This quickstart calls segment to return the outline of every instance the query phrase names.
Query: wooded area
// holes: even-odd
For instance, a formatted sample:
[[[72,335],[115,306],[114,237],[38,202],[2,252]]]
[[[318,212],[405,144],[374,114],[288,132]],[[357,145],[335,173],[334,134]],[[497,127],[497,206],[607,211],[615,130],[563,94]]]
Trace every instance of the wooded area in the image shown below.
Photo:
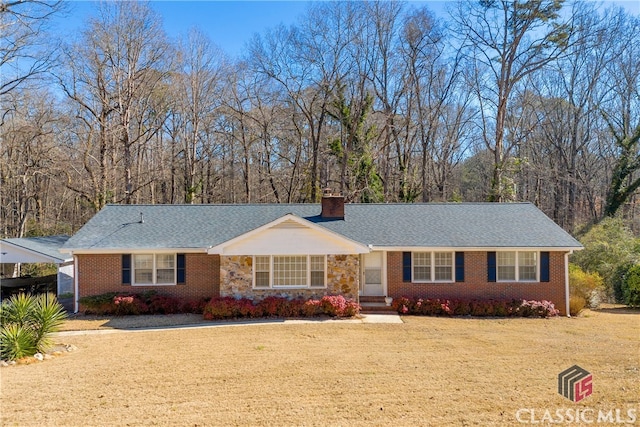
[[[0,1],[0,187],[0,219],[4,238],[74,232],[107,203],[286,203],[319,201],[324,187],[343,192],[348,202],[531,201],[570,233],[607,216],[622,216],[640,232],[640,17],[615,6],[604,8],[590,2],[481,0],[451,4],[449,19],[436,18],[426,6],[395,2],[313,2],[293,26],[280,26],[254,36],[239,59],[227,56],[198,28],[178,40],[169,40],[152,5],[139,2],[104,2],[75,39],[60,41],[47,32],[47,22],[67,6],[62,2]]]

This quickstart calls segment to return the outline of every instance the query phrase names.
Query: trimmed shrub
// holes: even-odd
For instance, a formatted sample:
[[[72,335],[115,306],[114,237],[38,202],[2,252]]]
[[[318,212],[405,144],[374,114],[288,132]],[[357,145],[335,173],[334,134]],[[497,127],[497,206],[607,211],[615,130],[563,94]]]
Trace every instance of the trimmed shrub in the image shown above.
[[[270,296],[256,302],[245,298],[236,299],[231,297],[215,298],[208,302],[204,308],[203,316],[205,320],[217,320],[239,318],[278,317],[312,317],[322,315],[326,315],[334,317],[352,317],[359,313],[360,307],[357,303],[346,299],[342,296],[326,296],[319,300],[289,299],[282,297]]]
[[[402,297],[393,300],[393,307],[399,314],[435,316],[463,316],[468,315],[480,317],[547,317],[556,316],[559,312],[551,301],[502,300],[457,300],[414,298]]]
[[[205,306],[209,300],[204,298],[187,300],[172,296],[159,294],[154,290],[141,293],[108,293],[80,298],[80,303],[83,305],[85,314],[106,315],[128,315],[193,313],[202,314]]]

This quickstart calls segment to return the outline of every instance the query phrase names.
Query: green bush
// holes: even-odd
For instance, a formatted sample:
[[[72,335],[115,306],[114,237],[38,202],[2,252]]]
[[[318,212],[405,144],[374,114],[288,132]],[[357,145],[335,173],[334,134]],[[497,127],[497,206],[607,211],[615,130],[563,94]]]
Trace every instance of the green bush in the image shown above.
[[[44,294],[36,296],[25,294],[19,294],[13,296],[0,305],[0,358],[10,360],[33,355],[37,352],[45,351],[50,344],[50,334],[59,330],[66,316],[64,309],[57,301],[53,294]]]
[[[621,218],[605,218],[581,237],[580,242],[584,245],[584,250],[576,251],[571,257],[571,262],[577,265],[585,272],[596,272],[603,278],[607,296],[620,300],[623,293],[615,288],[620,289],[620,281],[630,266],[640,263],[640,239],[636,238],[631,230]]]
[[[628,270],[625,276],[624,281],[624,302],[628,305],[632,307],[640,307],[640,265],[635,265]]]

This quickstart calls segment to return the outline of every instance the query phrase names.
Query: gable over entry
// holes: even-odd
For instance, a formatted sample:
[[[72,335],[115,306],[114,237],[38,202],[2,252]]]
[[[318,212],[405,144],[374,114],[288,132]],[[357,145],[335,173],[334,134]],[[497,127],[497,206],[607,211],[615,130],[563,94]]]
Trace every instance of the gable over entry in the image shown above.
[[[323,255],[328,254],[341,255],[370,253],[369,247],[338,234],[316,224],[292,214],[288,214],[265,225],[209,249],[208,254],[229,255],[295,255],[299,254],[312,255]]]

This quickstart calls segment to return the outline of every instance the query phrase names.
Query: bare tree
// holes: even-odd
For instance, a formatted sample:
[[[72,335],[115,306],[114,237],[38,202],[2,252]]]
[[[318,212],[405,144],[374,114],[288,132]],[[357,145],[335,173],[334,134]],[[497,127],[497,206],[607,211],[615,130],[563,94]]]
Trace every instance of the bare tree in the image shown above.
[[[614,216],[637,191],[640,187],[640,60],[640,41],[638,37],[640,30],[640,17],[627,15],[621,9],[614,18],[621,24],[617,27],[621,30],[616,33],[617,45],[617,50],[607,63],[606,77],[611,96],[603,105],[602,112],[613,141],[615,161],[608,190],[604,212],[604,216]]]
[[[0,8],[0,97],[19,87],[29,80],[37,78],[50,70],[56,55],[56,51],[47,37],[47,26],[52,16],[63,9],[63,1],[19,0],[1,0]]]
[[[138,161],[144,152],[144,146],[160,131],[167,107],[163,103],[164,84],[169,74],[169,49],[162,31],[160,18],[144,3],[128,2],[102,3],[99,18],[93,19],[83,34],[83,40],[66,50],[71,70],[70,78],[60,78],[61,87],[78,108],[78,115],[86,128],[84,135],[84,169],[91,177],[93,188],[89,193],[74,185],[71,176],[68,177],[68,186],[84,195],[99,210],[107,200],[133,203],[135,193],[152,182],[153,178],[139,173],[133,174],[140,166]],[[115,165],[120,171],[119,180],[109,180],[108,175]],[[97,144],[98,154],[91,152]]]
[[[484,0],[477,2],[459,2],[456,12],[452,15],[462,39],[462,50],[475,69],[473,84],[482,116],[483,140],[494,156],[494,168],[490,201],[503,201],[513,197],[512,189],[505,181],[505,163],[512,147],[509,143],[509,135],[505,135],[505,124],[510,102],[518,84],[527,76],[539,70],[557,58],[565,50],[569,36],[569,26],[561,22],[560,13],[563,0]]]

